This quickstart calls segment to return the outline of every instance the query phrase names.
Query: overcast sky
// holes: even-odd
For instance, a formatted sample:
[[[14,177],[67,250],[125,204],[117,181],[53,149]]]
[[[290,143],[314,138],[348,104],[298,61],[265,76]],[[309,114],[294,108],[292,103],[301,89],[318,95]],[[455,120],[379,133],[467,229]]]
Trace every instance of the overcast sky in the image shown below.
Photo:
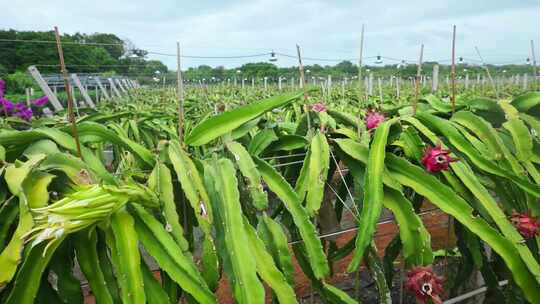
[[[57,24],[61,31],[70,33],[79,32],[89,33],[98,32],[114,33],[122,38],[128,38],[140,48],[155,52],[176,53],[176,40],[181,42],[184,55],[213,56],[249,55],[274,51],[295,55],[295,43],[300,44],[305,57],[340,59],[358,58],[361,25],[366,24],[364,57],[380,55],[397,59],[416,60],[422,42],[425,46],[425,60],[449,60],[451,53],[451,32],[453,23],[457,25],[457,55],[478,60],[474,47],[478,46],[485,60],[492,63],[501,63],[515,61],[525,62],[530,52],[530,40],[534,39],[537,44],[537,56],[540,57],[540,0],[457,0],[451,1],[397,0],[361,1],[355,0],[313,1],[257,0],[185,1],[163,0],[144,1],[136,0],[94,0],[90,1],[42,0],[27,0],[23,1],[11,1],[9,5],[3,5],[0,15],[0,28],[11,28],[19,30],[50,30]],[[183,67],[201,64],[235,66],[243,63],[268,60],[267,56],[258,58],[242,59],[202,59],[184,58]],[[149,57],[161,60],[171,68],[175,67],[175,57],[152,55]],[[278,65],[287,66],[295,64],[295,59],[279,57]],[[367,64],[373,63],[374,59],[366,59]],[[383,63],[394,63],[390,58]],[[307,64],[316,63],[306,59]],[[320,61],[319,64],[334,64]]]

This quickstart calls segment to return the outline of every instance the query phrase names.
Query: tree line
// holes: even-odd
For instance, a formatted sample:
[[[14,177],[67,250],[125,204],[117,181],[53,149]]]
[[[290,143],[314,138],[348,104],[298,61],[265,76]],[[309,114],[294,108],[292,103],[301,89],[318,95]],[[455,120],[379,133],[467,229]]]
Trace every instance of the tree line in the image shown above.
[[[62,38],[65,60],[69,72],[78,73],[104,73],[108,75],[147,75],[158,71],[165,73],[169,70],[161,61],[146,59],[147,52],[137,48],[129,39],[121,39],[117,35],[108,33],[96,33],[90,34],[76,33],[74,34],[63,34]],[[59,73],[60,69],[54,31],[19,31],[10,29],[8,30],[0,30],[0,77],[8,81],[8,94],[23,94],[26,87],[35,87],[27,72],[28,65],[36,65],[43,74]]]
[[[257,63],[248,63],[238,67],[228,69],[221,66],[213,67],[206,65],[188,68],[184,73],[185,79],[189,81],[196,81],[203,80],[208,83],[215,81],[226,81],[228,78],[230,81],[246,79],[250,82],[253,77],[259,82],[265,77],[274,82],[280,77],[288,79],[294,78],[298,79],[299,75],[298,66],[288,67],[279,67],[274,64],[267,62],[261,62]],[[459,63],[456,67],[456,71],[457,77],[463,77],[467,74],[472,78],[479,74],[486,75],[486,66],[493,76],[509,76],[519,74],[532,74],[532,67],[527,64],[497,65],[489,64],[485,66],[468,63]],[[313,78],[326,78],[329,74],[335,79],[341,79],[346,78],[351,79],[357,77],[358,73],[358,65],[348,61],[343,61],[333,65],[323,65],[316,64],[304,66],[305,77],[309,81]],[[363,76],[373,73],[375,77],[388,77],[393,76],[405,78],[415,77],[417,73],[417,64],[401,64],[369,65],[363,66],[362,70]],[[434,65],[439,65],[439,77],[443,78],[450,75],[451,71],[450,65],[433,62],[425,62],[422,66],[422,75],[431,76]],[[174,75],[171,75],[171,81],[174,81]]]
[[[115,72],[119,74],[144,74],[158,70],[166,73],[167,67],[159,61],[146,59],[147,52],[138,48],[129,40],[120,38],[114,34],[104,33],[96,33],[90,34],[76,33],[74,34],[63,34],[62,38],[65,60],[69,70],[75,72]],[[25,71],[28,66],[36,64],[43,73],[51,73],[58,72],[58,55],[55,40],[55,35],[53,31],[18,31],[11,29],[9,30],[0,30],[0,75],[21,71]]]

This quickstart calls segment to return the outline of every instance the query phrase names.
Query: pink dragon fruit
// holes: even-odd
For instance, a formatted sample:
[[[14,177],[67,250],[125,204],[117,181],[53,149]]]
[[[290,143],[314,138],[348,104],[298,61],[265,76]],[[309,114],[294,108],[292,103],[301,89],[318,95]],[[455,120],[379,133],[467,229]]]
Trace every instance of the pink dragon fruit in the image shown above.
[[[431,267],[422,267],[418,266],[411,269],[407,274],[407,279],[405,283],[405,289],[410,292],[414,294],[418,302],[422,303],[426,303],[430,298],[433,303],[439,304],[443,303],[439,296],[443,291],[443,285],[442,287],[443,278],[436,275],[433,271]]]
[[[521,213],[514,213],[511,217],[511,221],[517,229],[522,236],[526,239],[534,238],[538,233],[540,229],[540,222],[534,217],[527,213],[519,214]]]
[[[442,148],[441,144],[439,144],[435,147],[429,146],[424,150],[424,155],[421,160],[427,171],[431,173],[436,173],[442,171],[448,170],[449,166],[451,162],[457,161],[457,159],[452,158],[450,155],[450,150]]]
[[[316,103],[312,105],[311,104],[311,109],[316,112],[320,113],[327,112],[327,109],[324,103],[318,102],[320,103]]]
[[[369,110],[366,116],[366,125],[368,130],[371,130],[375,128],[382,122],[385,120],[385,116],[383,114],[373,110]]]

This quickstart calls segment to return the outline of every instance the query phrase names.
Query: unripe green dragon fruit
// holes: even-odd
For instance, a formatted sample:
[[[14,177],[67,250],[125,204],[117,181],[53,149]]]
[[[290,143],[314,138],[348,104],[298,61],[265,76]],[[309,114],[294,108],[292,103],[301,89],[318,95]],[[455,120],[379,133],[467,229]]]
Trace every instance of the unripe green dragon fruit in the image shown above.
[[[131,184],[122,186],[100,185],[92,185],[76,186],[73,192],[68,194],[63,198],[48,206],[31,210],[34,215],[35,226],[26,236],[26,241],[32,241],[32,247],[45,241],[50,243],[68,234],[76,232],[101,222],[123,207],[129,202],[137,203],[150,207],[155,207],[159,206],[159,201],[156,195],[151,191],[145,187],[140,185]]]

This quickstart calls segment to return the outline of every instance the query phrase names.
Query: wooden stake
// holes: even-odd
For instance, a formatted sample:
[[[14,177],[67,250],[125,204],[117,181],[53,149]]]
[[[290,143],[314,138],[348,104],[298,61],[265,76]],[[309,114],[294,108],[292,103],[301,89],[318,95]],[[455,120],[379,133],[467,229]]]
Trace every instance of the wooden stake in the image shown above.
[[[451,103],[452,105],[452,113],[456,112],[455,111],[456,103],[456,80],[455,55],[455,51],[456,31],[456,27],[454,24],[453,28],[452,45],[452,64],[451,69],[452,89]]]
[[[400,94],[400,82],[401,78],[402,77],[398,76],[396,78],[396,96],[399,102]]]
[[[374,77],[373,72],[371,72],[369,73],[368,82],[368,96],[373,96],[373,81]]]
[[[29,88],[25,88],[26,98],[26,105],[29,107],[31,107],[31,93]]]
[[[533,89],[536,90],[537,88],[536,83],[537,85],[537,76],[536,63],[534,46],[534,42],[532,39],[530,42],[531,48],[531,52],[533,72]]]
[[[57,48],[61,67],[61,72],[63,75],[66,91],[68,102],[67,100],[68,106],[68,118],[71,123],[72,131],[76,144],[77,152],[80,159],[84,160],[82,155],[75,117],[73,110],[73,98],[69,78],[64,59],[63,50],[61,42],[61,38],[59,32],[58,27],[55,26],[54,28],[56,39]]]
[[[300,81],[301,87],[303,91],[304,101],[304,105],[305,113],[307,114],[308,132],[308,134],[311,128],[311,124],[309,112],[308,97],[306,87],[306,82],[305,78],[303,65],[301,55],[301,50],[299,45],[298,44],[296,45],[299,64]]]
[[[415,84],[415,99],[413,105],[413,115],[416,115],[417,110],[417,106],[419,98],[419,88],[420,84],[422,67],[423,55],[424,46],[422,43],[421,46],[419,60],[417,68],[417,72]]]
[[[358,75],[358,80],[359,90],[358,97],[361,104],[362,102],[363,91],[362,78],[362,62],[363,52],[364,36],[364,32],[365,26],[366,25],[362,24],[361,34],[360,49],[359,56]]]
[[[439,76],[439,66],[440,65],[436,64],[433,66],[432,79],[432,92],[437,92],[438,88]]]
[[[380,105],[384,104],[383,103],[383,99],[382,82],[381,77],[378,77],[377,81],[378,83],[378,89],[379,93]]]
[[[184,92],[183,79],[181,69],[181,51],[179,42],[177,42],[177,95],[179,104],[178,109],[178,120],[179,118],[178,127],[178,131],[179,141],[183,146],[183,135],[184,113]]]

